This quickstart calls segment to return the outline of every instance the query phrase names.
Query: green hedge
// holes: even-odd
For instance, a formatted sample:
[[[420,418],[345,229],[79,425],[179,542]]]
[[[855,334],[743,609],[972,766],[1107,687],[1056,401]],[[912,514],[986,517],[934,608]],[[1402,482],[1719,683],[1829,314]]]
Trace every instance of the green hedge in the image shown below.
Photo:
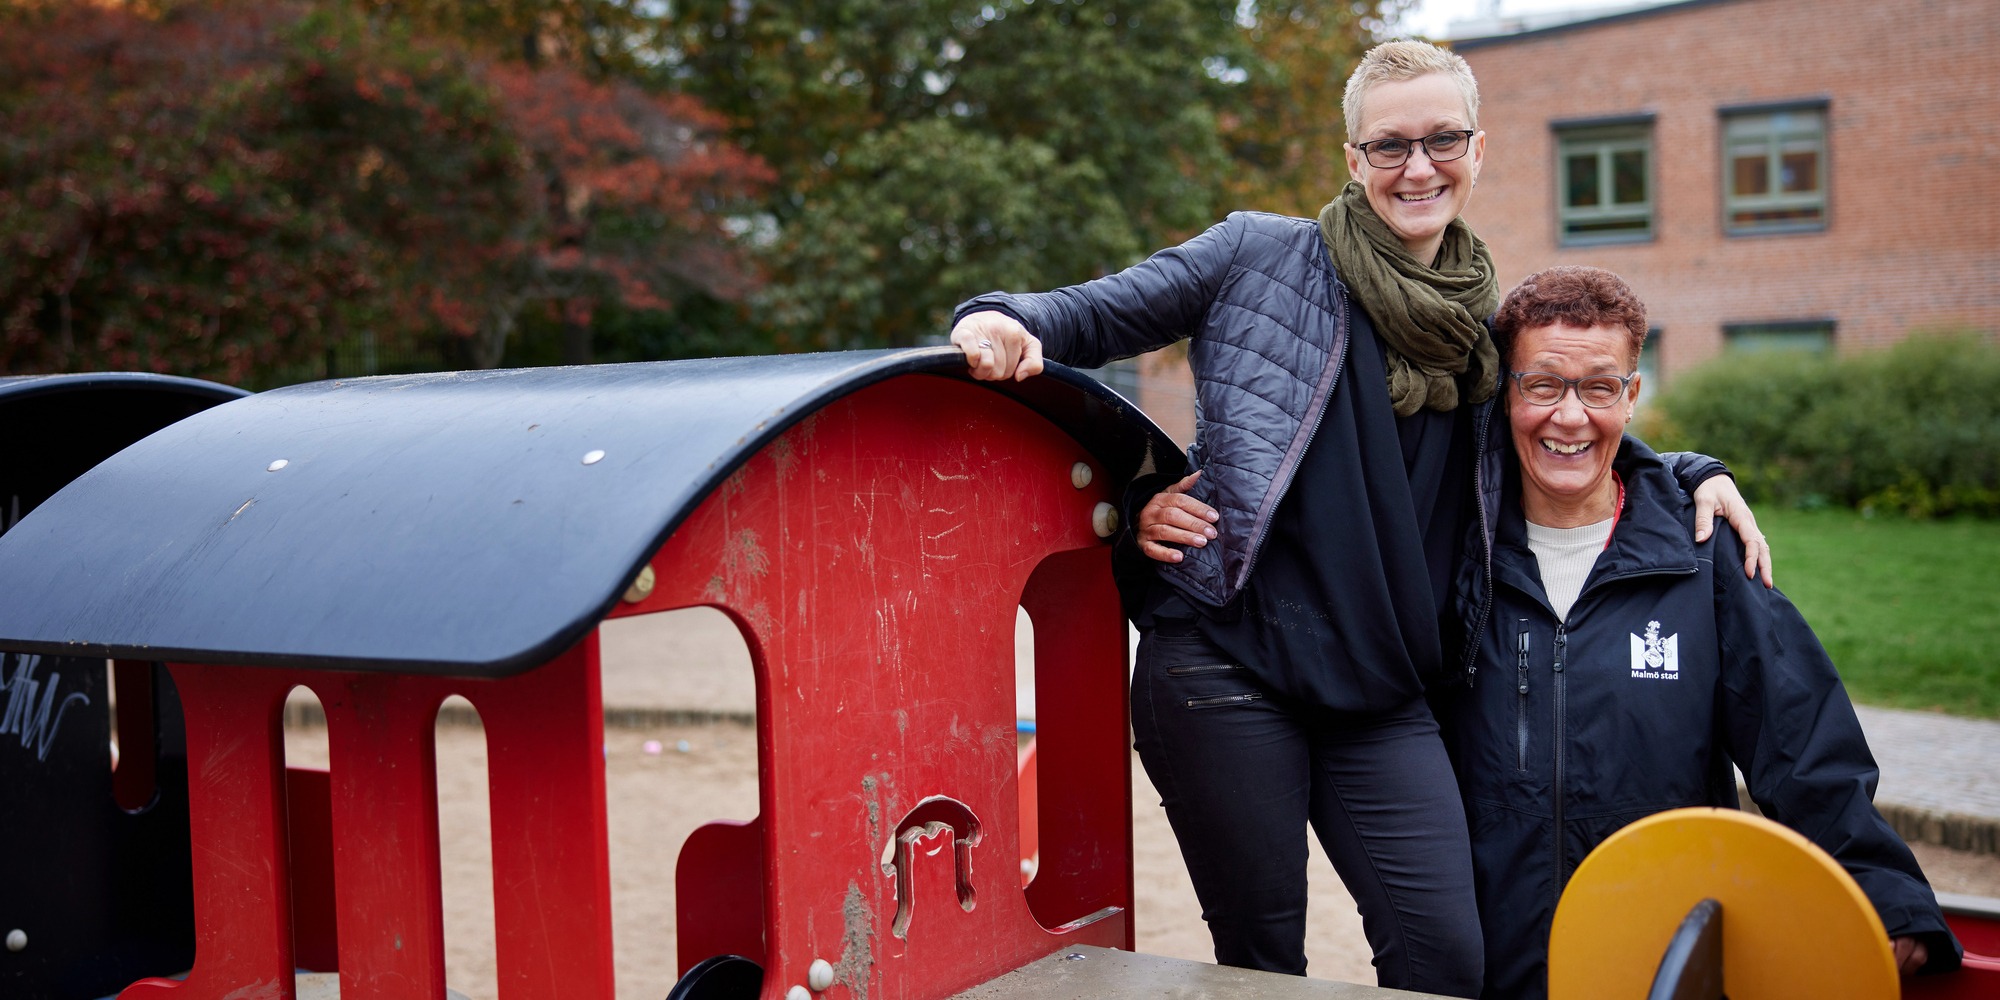
[[[1787,354],[1729,354],[1681,377],[1643,409],[1639,433],[1661,450],[1696,450],[1725,459],[1750,498],[1809,507],[1837,505],[1931,517],[1959,514],[2000,517],[2000,345],[1974,334],[1918,335],[1889,350],[1834,357]]]

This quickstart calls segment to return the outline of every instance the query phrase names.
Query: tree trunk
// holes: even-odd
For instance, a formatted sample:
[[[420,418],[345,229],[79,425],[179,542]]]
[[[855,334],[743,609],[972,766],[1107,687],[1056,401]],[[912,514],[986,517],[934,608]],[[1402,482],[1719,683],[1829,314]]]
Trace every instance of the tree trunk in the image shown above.
[[[589,324],[579,321],[572,316],[566,315],[562,324],[561,361],[565,364],[576,365],[592,363],[592,354],[591,331]]]

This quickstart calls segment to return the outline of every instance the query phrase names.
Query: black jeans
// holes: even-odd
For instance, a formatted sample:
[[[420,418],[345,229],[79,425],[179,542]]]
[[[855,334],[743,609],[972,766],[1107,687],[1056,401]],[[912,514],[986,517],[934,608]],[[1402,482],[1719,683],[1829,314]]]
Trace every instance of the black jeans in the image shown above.
[[[1136,748],[1168,814],[1209,925],[1219,964],[1303,975],[1308,821],[1357,904],[1373,954],[1380,986],[1464,997],[1479,995],[1484,957],[1463,808],[1435,719],[1421,697],[1391,713],[1355,715],[1287,702],[1191,630],[1168,627],[1141,636],[1131,693]]]

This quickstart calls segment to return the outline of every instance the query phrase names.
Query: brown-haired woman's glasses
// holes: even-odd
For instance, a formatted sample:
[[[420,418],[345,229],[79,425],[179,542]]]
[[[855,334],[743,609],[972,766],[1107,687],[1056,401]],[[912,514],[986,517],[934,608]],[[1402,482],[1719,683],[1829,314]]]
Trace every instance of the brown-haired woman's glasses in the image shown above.
[[[1546,406],[1558,404],[1572,387],[1585,407],[1602,408],[1614,405],[1625,393],[1626,388],[1637,373],[1623,377],[1612,375],[1599,375],[1570,379],[1544,372],[1512,372],[1511,375],[1523,400],[1533,405]]]

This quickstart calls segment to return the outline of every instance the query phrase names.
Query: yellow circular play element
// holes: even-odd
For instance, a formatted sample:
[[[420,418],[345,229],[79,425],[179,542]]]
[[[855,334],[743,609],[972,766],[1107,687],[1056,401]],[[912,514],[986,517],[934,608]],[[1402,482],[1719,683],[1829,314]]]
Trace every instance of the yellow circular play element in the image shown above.
[[[1897,998],[1899,978],[1883,924],[1858,885],[1829,855],[1789,828],[1739,811],[1690,807],[1658,814],[1628,825],[1601,844],[1578,867],[1558,903],[1551,934],[1549,981],[1551,1000],[1644,1000],[1668,943],[1690,909],[1706,897],[1722,905],[1724,989],[1731,1000],[1802,997]]]

